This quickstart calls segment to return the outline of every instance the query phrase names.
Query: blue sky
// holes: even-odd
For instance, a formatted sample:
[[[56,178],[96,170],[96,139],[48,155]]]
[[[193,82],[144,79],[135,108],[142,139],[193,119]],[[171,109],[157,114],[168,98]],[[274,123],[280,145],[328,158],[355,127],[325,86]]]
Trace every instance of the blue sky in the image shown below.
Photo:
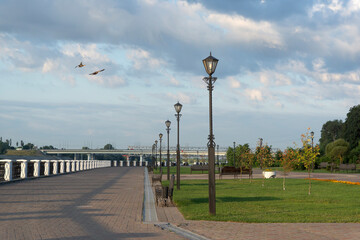
[[[208,92],[202,79],[206,74],[201,61],[211,53],[220,60],[214,76],[218,77],[213,94],[214,132],[216,143],[223,147],[231,146],[233,141],[255,147],[258,138],[278,149],[300,143],[300,136],[309,126],[315,133],[315,143],[319,139],[321,127],[327,120],[344,119],[350,107],[358,104],[360,93],[360,0],[340,1],[336,0],[316,1],[279,0],[215,1],[190,0],[186,1],[139,0],[119,1],[114,0],[94,1],[1,0],[0,8],[0,136],[17,141],[23,140],[41,146],[50,144],[59,148],[80,148],[84,146],[100,148],[109,142],[119,149],[134,145],[151,146],[160,132],[165,133],[165,120],[172,120],[170,145],[175,147],[176,135],[176,125],[174,105],[178,100],[183,106],[180,126],[181,146],[206,146],[208,133]],[[107,70],[93,77],[87,74],[103,68]],[[81,62],[87,66],[81,68],[74,68]]]

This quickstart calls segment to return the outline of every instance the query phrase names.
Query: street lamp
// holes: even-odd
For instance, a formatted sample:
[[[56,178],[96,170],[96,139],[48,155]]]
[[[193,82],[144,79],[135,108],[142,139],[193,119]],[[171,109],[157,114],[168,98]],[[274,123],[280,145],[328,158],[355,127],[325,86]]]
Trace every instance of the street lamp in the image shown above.
[[[155,141],[155,168],[157,168],[157,145],[158,141],[156,139]]]
[[[219,160],[219,145],[217,145],[217,164],[219,169],[220,169]]]
[[[262,147],[263,139],[261,138],[259,138],[260,144],[260,167],[262,170],[262,164],[263,166],[262,159],[263,161],[261,152],[262,151]]]
[[[155,160],[154,156],[155,148],[155,144],[153,144],[152,147],[152,164],[154,168],[154,161],[155,163],[154,158]]]
[[[159,148],[160,160],[160,173],[162,173],[162,159],[161,150],[161,146],[163,134],[161,132],[159,135],[160,144]]]
[[[235,144],[237,143],[233,142],[233,147],[234,145],[233,150],[233,164],[235,168]]]
[[[212,74],[215,72],[218,61],[218,59],[212,57],[210,51],[210,56],[202,60],[204,65],[205,69],[209,76],[202,79],[208,85],[207,88],[209,92],[209,131],[210,133],[208,137],[208,152],[209,172],[208,170],[209,176],[209,211],[210,215],[216,215],[216,210],[215,177],[215,147],[216,145],[214,141],[213,129],[212,114],[212,92],[214,87],[213,85],[217,79],[216,77],[212,77]]]
[[[176,112],[175,116],[177,117],[177,148],[176,152],[177,158],[176,165],[177,185],[177,190],[180,190],[180,153],[179,136],[179,122],[181,115],[180,113],[182,108],[182,106],[179,102],[174,105],[174,107]]]
[[[314,132],[313,131],[309,134],[311,134],[312,144],[312,149],[313,147],[313,142],[314,136]]]
[[[313,145],[314,133],[312,130],[310,134],[311,136],[312,146],[311,144],[312,148],[312,152],[313,150]],[[314,169],[314,162],[312,162],[312,169]]]
[[[165,123],[167,132],[167,180],[170,180],[170,159],[169,142],[169,136],[171,121],[167,120]]]

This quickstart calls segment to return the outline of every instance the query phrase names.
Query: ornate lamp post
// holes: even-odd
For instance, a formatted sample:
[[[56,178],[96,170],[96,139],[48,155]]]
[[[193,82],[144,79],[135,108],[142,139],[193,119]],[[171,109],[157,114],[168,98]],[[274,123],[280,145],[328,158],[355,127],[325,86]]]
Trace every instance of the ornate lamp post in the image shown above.
[[[163,134],[161,132],[159,135],[160,144],[159,149],[160,163],[160,172],[162,172],[162,159],[161,150],[161,146]]]
[[[314,133],[312,130],[310,134],[311,136],[312,145],[311,143],[312,148],[312,152],[313,150],[313,145]],[[314,161],[312,164],[312,169],[314,169]]]
[[[262,151],[262,147],[263,139],[261,138],[259,138],[260,144],[260,151]],[[262,170],[262,156],[261,154],[260,165],[261,165],[260,167]]]
[[[233,150],[233,164],[235,168],[235,144],[237,143],[233,142],[233,147],[234,145]]]
[[[176,166],[177,189],[178,190],[180,190],[180,153],[179,136],[179,122],[181,115],[180,113],[182,108],[182,106],[179,102],[174,105],[175,111],[178,113],[174,115],[177,117],[177,148],[176,153],[177,157]]]
[[[312,149],[313,147],[313,142],[314,136],[314,132],[313,131],[309,134],[311,134],[312,144]]]
[[[157,168],[157,145],[158,141],[156,139],[155,141],[155,168]]]
[[[212,92],[214,87],[213,85],[217,79],[216,77],[212,77],[212,75],[215,71],[218,61],[219,60],[213,57],[211,55],[203,60],[203,64],[207,73],[208,73],[209,77],[204,77],[203,80],[208,86],[209,94],[209,125],[210,133],[208,139],[209,140],[207,145],[208,147],[209,177],[209,211],[210,215],[216,215],[216,204],[215,199],[216,201],[215,186],[215,147],[216,145],[214,141],[213,129],[212,114]]]
[[[154,168],[154,165],[155,161],[153,160],[155,160],[154,156],[155,148],[155,144],[153,144],[152,147],[152,164]]]
[[[167,180],[170,180],[170,159],[169,142],[169,136],[171,121],[167,120],[165,123],[167,132]]]
[[[217,145],[217,164],[219,169],[220,169],[219,160],[219,145]]]

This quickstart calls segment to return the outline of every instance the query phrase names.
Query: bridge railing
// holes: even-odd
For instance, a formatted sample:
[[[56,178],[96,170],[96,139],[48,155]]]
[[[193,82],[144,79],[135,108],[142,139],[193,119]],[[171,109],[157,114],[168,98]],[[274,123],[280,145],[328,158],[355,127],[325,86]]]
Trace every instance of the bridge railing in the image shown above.
[[[148,166],[148,161],[134,161],[126,160],[128,161],[110,160],[37,160],[15,159],[17,160],[9,159],[2,159],[0,162],[0,183],[3,182],[15,181],[15,180],[35,178],[39,177],[73,173],[83,171],[99,168],[110,167],[127,167]]]
[[[9,159],[0,159],[0,182],[7,182],[24,179],[35,178],[43,176],[52,176],[61,174],[65,174],[89,170],[98,168],[111,167],[113,161],[109,160],[35,160],[15,159],[17,160]]]

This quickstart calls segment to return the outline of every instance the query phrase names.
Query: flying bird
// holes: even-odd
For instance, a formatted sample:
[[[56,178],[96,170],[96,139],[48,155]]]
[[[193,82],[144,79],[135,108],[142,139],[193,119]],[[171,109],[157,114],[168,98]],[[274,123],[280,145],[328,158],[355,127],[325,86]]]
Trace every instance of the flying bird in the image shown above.
[[[96,75],[101,72],[105,70],[106,69],[101,69],[103,70],[99,70],[89,74],[90,75]]]
[[[85,66],[87,65],[83,65],[81,61],[80,64],[75,67],[75,68],[79,67],[80,68]]]

